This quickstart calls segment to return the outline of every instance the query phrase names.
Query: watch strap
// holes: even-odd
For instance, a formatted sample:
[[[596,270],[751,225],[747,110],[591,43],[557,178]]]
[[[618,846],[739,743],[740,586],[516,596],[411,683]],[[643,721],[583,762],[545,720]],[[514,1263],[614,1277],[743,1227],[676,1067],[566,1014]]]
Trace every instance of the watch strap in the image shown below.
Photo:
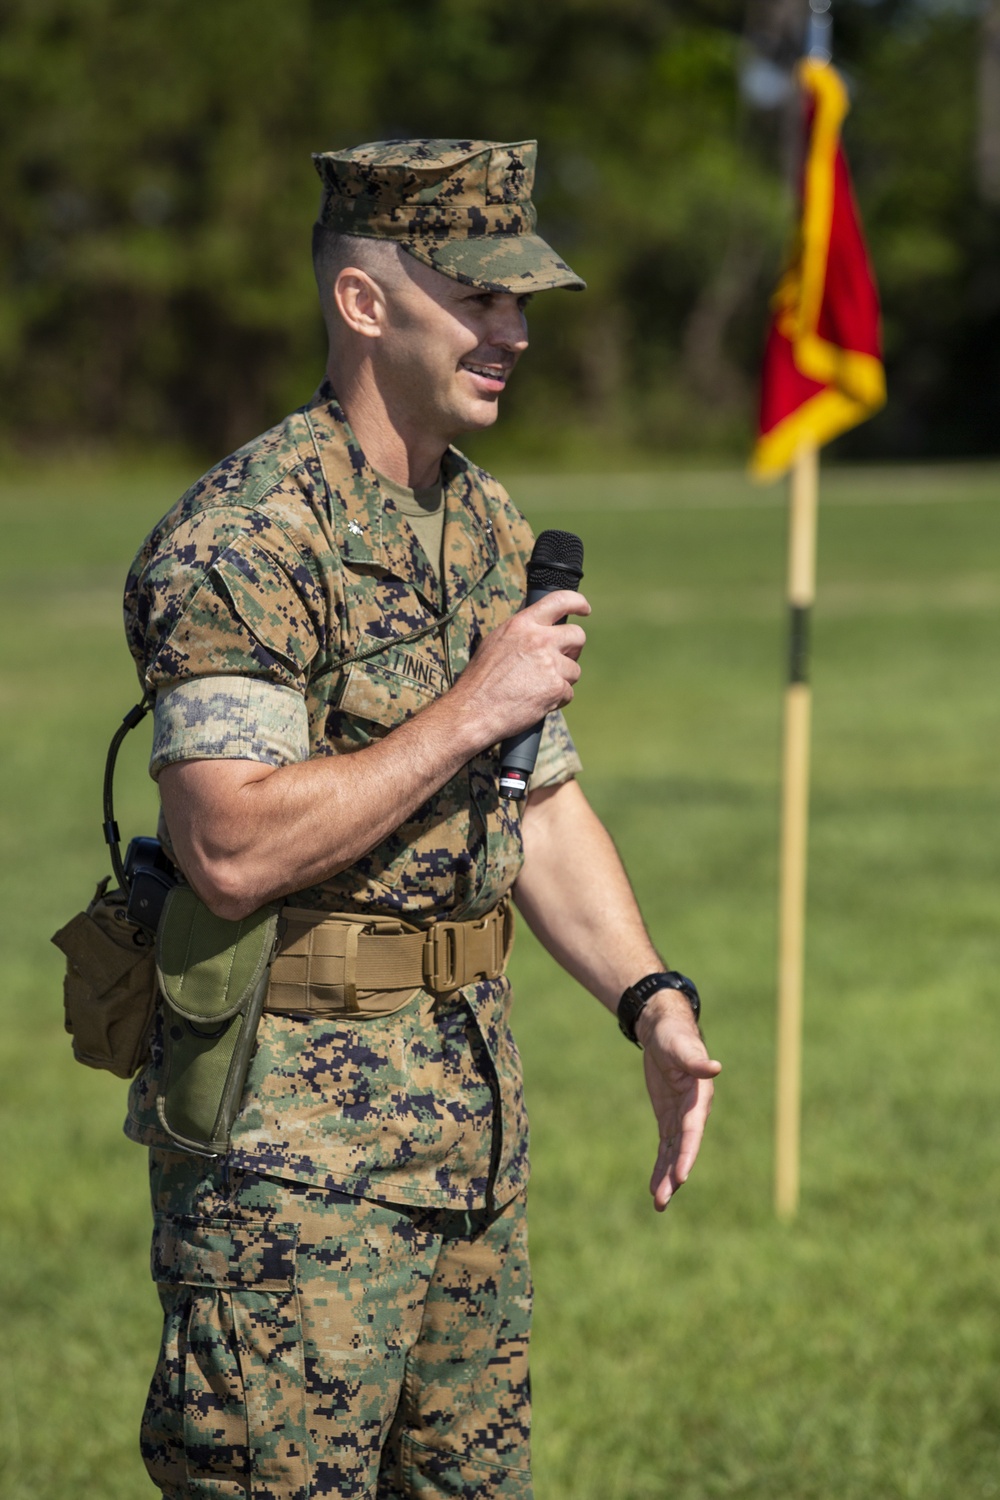
[[[672,989],[682,994],[689,1003],[696,1023],[700,1020],[701,1005],[699,993],[693,981],[677,970],[650,973],[625,989],[620,999],[617,1012],[619,1028],[626,1037],[637,1046],[641,1046],[636,1035],[636,1023],[653,995],[664,989]]]

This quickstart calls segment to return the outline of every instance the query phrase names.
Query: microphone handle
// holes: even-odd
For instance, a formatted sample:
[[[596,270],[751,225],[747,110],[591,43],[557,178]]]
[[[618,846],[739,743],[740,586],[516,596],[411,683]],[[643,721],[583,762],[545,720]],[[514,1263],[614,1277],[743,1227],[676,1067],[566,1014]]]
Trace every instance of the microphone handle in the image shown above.
[[[501,745],[499,789],[501,795],[511,800],[522,800],[526,794],[529,780],[534,769],[545,722],[544,718],[536,724],[505,740]],[[532,605],[555,589],[528,589],[524,607]],[[565,623],[568,617],[564,616],[557,623]]]

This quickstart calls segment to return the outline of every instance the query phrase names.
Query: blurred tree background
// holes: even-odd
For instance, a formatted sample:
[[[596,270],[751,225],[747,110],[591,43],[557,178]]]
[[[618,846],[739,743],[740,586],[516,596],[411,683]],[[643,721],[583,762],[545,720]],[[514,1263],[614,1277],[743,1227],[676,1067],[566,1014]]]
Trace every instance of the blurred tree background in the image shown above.
[[[211,457],[243,441],[304,400],[318,380],[324,352],[307,248],[318,192],[308,153],[369,139],[430,135],[541,139],[540,228],[590,283],[587,295],[541,297],[531,313],[536,346],[510,390],[499,442],[539,463],[574,454],[738,453],[749,437],[763,324],[790,220],[788,66],[802,45],[808,0],[247,0],[4,0],[0,7],[0,256],[0,434],[11,452],[180,446]],[[1000,442],[1000,0],[968,5],[915,0],[833,0],[835,54],[855,97],[845,136],[884,299],[890,406],[840,442],[841,453],[890,457],[997,454]]]

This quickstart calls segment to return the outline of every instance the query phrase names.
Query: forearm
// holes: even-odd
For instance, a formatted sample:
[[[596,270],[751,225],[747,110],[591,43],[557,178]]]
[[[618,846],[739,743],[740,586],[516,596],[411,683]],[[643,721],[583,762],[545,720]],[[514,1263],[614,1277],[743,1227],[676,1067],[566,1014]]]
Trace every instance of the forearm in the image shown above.
[[[664,966],[649,937],[630,884],[612,840],[575,781],[562,786],[537,792],[529,798],[523,821],[525,864],[514,891],[516,904],[537,937],[561,965],[613,1012],[626,985]]]
[[[574,783],[530,795],[523,820],[525,865],[515,887],[515,899],[528,924],[554,957],[613,1012],[624,989],[645,975],[666,967],[649,938],[623,867],[612,842],[578,786]],[[643,1048],[644,1077],[658,1125],[659,1147],[650,1185],[656,1209],[662,1211],[694,1165],[711,1105],[714,1078],[722,1065],[709,1058],[687,999],[669,987],[655,993],[636,1022],[636,1035]]]
[[[278,768],[255,762],[194,760],[166,767],[159,778],[164,814],[179,863],[189,881],[213,910],[234,919],[270,901],[333,876],[379,844],[483,747],[486,730],[461,694],[448,694],[374,744],[345,756],[316,758]]]
[[[324,880],[353,864],[390,834],[476,754],[570,701],[580,670],[576,659],[586,639],[580,626],[557,622],[568,612],[589,613],[589,606],[581,595],[561,589],[517,613],[484,637],[470,663],[447,693],[376,743],[342,756],[313,759],[278,768],[251,761],[192,759],[166,766],[159,779],[166,821],[183,873],[214,912],[236,919],[273,899]]]

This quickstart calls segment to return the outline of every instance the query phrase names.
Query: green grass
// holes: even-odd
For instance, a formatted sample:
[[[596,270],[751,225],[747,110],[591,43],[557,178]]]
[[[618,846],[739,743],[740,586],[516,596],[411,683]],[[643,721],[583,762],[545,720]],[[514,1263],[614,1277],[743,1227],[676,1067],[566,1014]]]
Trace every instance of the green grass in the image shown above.
[[[533,1125],[532,1248],[538,1292],[534,1368],[538,1500],[696,1500],[719,1496],[774,1500],[944,1500],[1000,1494],[1000,1316],[995,1286],[1000,1223],[996,1101],[1000,1076],[997,885],[1000,598],[1000,470],[973,468],[831,471],[824,483],[813,660],[815,706],[801,1213],[791,1227],[777,1224],[771,1206],[777,767],[784,646],[784,514],[779,491],[751,492],[736,474],[517,477],[510,487],[535,524],[579,529],[587,549],[585,587],[594,605],[583,681],[569,718],[586,766],[584,785],[621,846],[652,928],[670,960],[699,978],[711,1048],[726,1064],[703,1155],[690,1184],[661,1219],[645,1192],[655,1147],[637,1059],[603,1012],[551,964],[522,929],[515,961],[517,1032],[524,1052]],[[0,1491],[7,1500],[123,1500],[151,1492],[136,1452],[136,1428],[157,1341],[157,1307],[145,1268],[147,1224],[142,1153],[120,1137],[124,1085],[73,1065],[61,1028],[59,958],[46,939],[81,903],[106,863],[99,844],[99,784],[106,738],[136,691],[117,616],[121,577],[139,537],[179,490],[185,475],[88,471],[1,487],[3,661],[0,694],[5,800],[0,869],[4,918],[0,1113],[6,1149],[0,1239]],[[152,824],[142,729],[123,754],[120,820],[130,832]]]

